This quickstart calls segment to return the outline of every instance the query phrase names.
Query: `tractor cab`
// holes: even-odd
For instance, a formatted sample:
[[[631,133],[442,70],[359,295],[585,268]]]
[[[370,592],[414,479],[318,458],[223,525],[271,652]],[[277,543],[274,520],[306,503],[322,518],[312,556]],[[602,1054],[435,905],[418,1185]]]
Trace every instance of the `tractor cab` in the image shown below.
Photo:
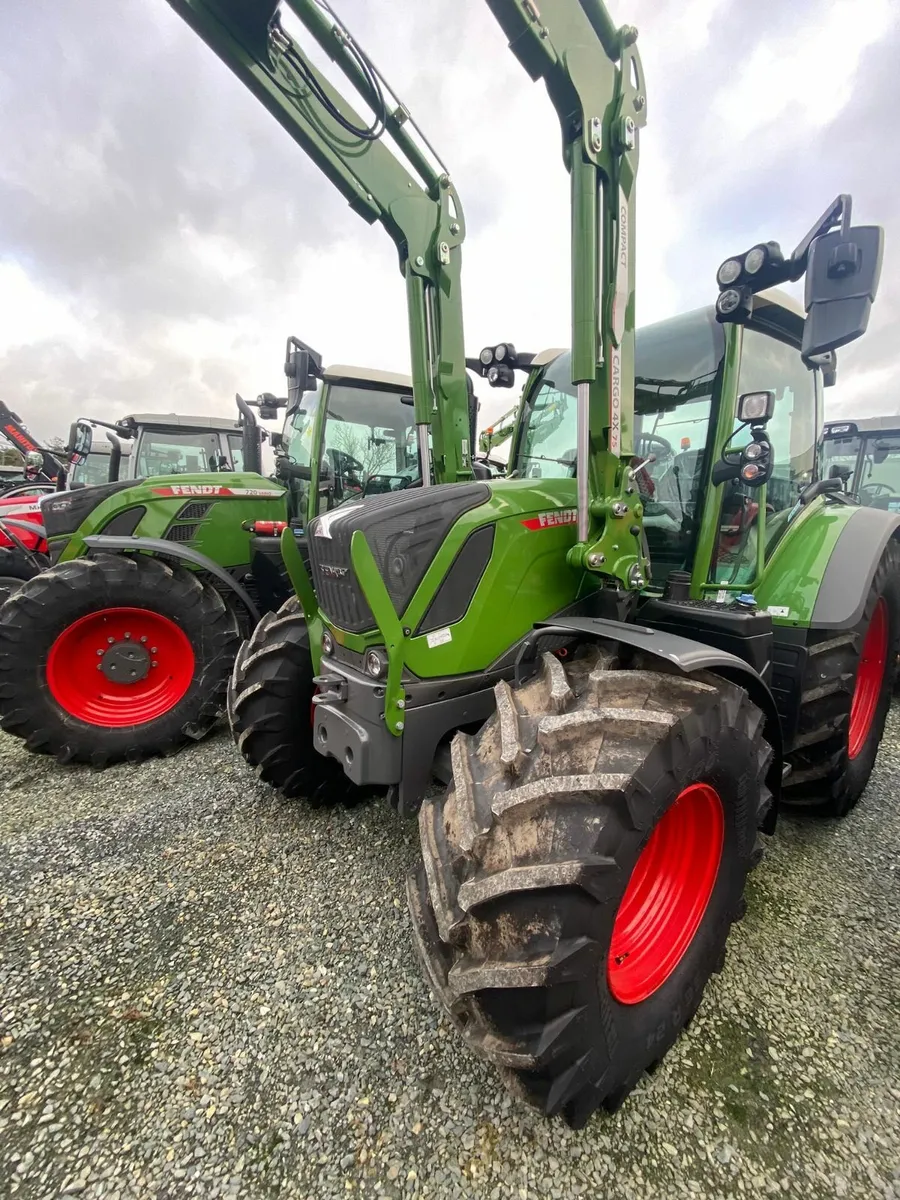
[[[743,327],[718,324],[711,305],[636,330],[636,359],[633,485],[640,496],[654,591],[663,586],[672,571],[689,571],[699,587],[746,587],[777,543],[802,492],[815,479],[817,434],[822,416],[822,369],[805,365],[800,355],[804,313],[788,295],[773,290],[758,297],[752,321]],[[533,363],[509,467],[516,478],[539,479],[575,476],[576,389],[571,380],[571,356],[568,352],[538,356]],[[724,482],[720,496],[714,498],[710,487],[713,468],[724,452],[737,453],[749,443],[754,425],[740,420],[739,396],[773,392],[773,411],[765,423],[774,455],[771,477],[762,489],[737,476]]]
[[[895,415],[854,420],[829,422],[824,428],[821,446],[821,471],[824,477],[839,480],[845,491],[862,505],[890,512],[900,512],[900,417]]]
[[[288,480],[293,494],[292,510],[310,517],[350,501],[401,490],[421,484],[411,379],[404,375],[337,364],[307,377],[304,389],[294,388],[289,399],[283,432],[274,442],[279,461],[276,473]]]
[[[240,422],[233,419],[169,414],[136,414],[124,419],[123,424],[134,428],[134,448],[129,465],[129,477],[137,478],[163,475],[242,470],[243,466],[242,432]]]
[[[69,487],[91,486],[129,477],[129,467],[132,448],[129,443],[121,443],[116,439],[117,445],[109,441],[92,445],[88,455],[81,461],[73,464],[69,473]],[[122,459],[127,460],[124,469],[122,465]]]

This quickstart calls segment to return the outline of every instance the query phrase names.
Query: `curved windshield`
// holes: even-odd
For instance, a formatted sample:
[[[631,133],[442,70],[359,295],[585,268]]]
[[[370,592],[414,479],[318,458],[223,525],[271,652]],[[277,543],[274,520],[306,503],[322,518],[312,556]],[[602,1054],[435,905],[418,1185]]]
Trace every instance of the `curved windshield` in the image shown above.
[[[403,489],[420,480],[414,411],[411,393],[368,386],[335,383],[328,385],[320,478],[322,489],[319,511],[323,511],[351,499]],[[289,415],[285,428],[283,453],[296,464],[311,467],[317,418],[323,395],[322,387],[301,395],[299,405]],[[301,512],[307,501],[308,483],[293,479],[292,488],[298,496]]]
[[[107,482],[110,464],[110,454],[93,451],[88,455],[85,461],[72,467],[70,475],[70,483],[82,483],[89,486]]]
[[[636,330],[635,432],[634,437],[636,481],[644,506],[644,525],[654,570],[654,581],[660,581],[673,569],[684,567],[692,556],[699,521],[698,502],[705,465],[713,398],[724,354],[724,334],[711,309],[702,309]],[[571,380],[571,360],[568,351],[548,366],[540,388],[527,405],[514,465],[517,477],[536,478],[574,477],[576,452],[576,390]]]
[[[138,438],[136,476],[143,477],[172,474],[206,472],[218,470],[228,465],[221,453],[218,432],[187,431],[183,432],[145,430]]]

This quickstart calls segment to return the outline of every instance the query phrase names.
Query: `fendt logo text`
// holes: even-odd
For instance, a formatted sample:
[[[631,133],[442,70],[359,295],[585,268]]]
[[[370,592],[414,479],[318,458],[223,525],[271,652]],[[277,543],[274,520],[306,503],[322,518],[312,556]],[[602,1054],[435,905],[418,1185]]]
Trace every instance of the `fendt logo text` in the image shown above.
[[[557,526],[572,525],[577,523],[577,509],[563,509],[542,513],[533,518],[523,520],[522,524],[529,530],[537,530]]]

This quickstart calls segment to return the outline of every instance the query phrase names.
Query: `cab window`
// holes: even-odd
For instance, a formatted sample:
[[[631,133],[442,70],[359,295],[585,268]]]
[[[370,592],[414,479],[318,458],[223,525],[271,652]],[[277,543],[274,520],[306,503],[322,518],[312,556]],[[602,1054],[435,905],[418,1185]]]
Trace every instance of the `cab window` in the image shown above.
[[[220,451],[217,433],[186,432],[182,433],[148,431],[140,437],[137,453],[137,477],[144,477],[160,475],[205,472],[217,469]]]
[[[775,393],[774,413],[766,428],[773,448],[773,475],[764,489],[751,489],[736,480],[724,485],[718,536],[709,578],[714,582],[731,585],[752,582],[756,572],[761,506],[765,509],[766,560],[785,531],[801,490],[814,480],[816,470],[817,424],[816,373],[805,366],[796,347],[749,327],[744,330],[738,393],[767,390]],[[730,448],[739,448],[750,440],[749,430],[736,427]]]
[[[654,584],[662,584],[670,571],[691,566],[700,519],[699,500],[708,470],[706,462],[714,394],[718,387],[724,351],[724,335],[711,310],[702,309],[639,329],[636,333],[636,358],[634,456],[635,479],[644,507],[644,527],[650,552]],[[538,391],[526,405],[515,461],[515,474],[521,478],[562,478],[574,476],[576,451],[576,391],[571,379],[571,356],[566,352],[548,366]]]

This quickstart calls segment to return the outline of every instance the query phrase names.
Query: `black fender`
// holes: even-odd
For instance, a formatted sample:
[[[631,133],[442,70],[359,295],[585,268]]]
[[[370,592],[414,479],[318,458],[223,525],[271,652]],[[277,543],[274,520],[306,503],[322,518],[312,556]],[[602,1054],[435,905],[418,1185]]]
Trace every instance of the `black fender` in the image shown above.
[[[872,581],[885,548],[892,537],[896,537],[900,528],[900,515],[868,507],[859,507],[845,524],[834,546],[820,584],[810,624],[817,629],[852,629],[861,618]]]
[[[246,589],[219,564],[190,547],[155,538],[107,535],[100,534],[86,537],[84,541],[89,550],[122,553],[150,552],[164,558],[175,559],[206,571],[237,597],[247,610],[254,625],[260,621],[261,614]]]
[[[516,662],[516,681],[526,677],[530,663],[536,663],[540,639],[547,637],[585,637],[619,642],[670,663],[686,674],[703,670],[712,672],[745,689],[751,699],[763,713],[765,720],[765,736],[774,753],[767,780],[775,802],[771,808],[765,831],[770,833],[774,828],[774,816],[781,789],[784,747],[780,716],[771,690],[762,678],[748,663],[727,651],[665,631],[652,629],[636,624],[583,616],[571,616],[536,624],[534,631],[523,643]]]

